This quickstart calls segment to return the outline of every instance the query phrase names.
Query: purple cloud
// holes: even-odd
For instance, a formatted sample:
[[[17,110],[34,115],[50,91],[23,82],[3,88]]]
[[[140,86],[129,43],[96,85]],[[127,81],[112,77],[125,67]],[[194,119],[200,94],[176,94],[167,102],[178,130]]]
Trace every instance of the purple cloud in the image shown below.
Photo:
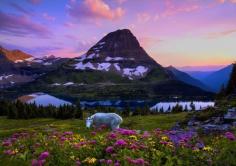
[[[42,0],[28,0],[28,2],[34,5],[36,5],[40,3],[41,3]]]
[[[0,40],[0,46],[1,46],[7,49],[12,50],[13,50],[17,49],[22,51],[28,54],[32,55],[36,57],[40,57],[53,54],[54,51],[61,50],[63,49],[63,47],[57,46],[43,46],[31,47],[33,46],[27,47],[23,47],[18,45],[2,42]]]
[[[86,19],[90,19],[91,21],[95,19],[100,19],[115,20],[123,16],[124,14],[124,9],[123,9],[120,7],[115,8],[113,9],[106,3],[102,0],[87,0],[80,2],[78,2],[74,0],[70,0],[69,2],[70,3],[66,5],[69,15],[76,19],[80,19],[79,20],[86,18]]]
[[[0,11],[0,18],[1,22],[0,27],[0,33],[4,34],[8,34],[18,36],[38,36],[46,38],[50,37],[53,34],[47,28],[40,24],[32,22],[28,17],[24,16],[20,16],[16,15],[6,14]]]

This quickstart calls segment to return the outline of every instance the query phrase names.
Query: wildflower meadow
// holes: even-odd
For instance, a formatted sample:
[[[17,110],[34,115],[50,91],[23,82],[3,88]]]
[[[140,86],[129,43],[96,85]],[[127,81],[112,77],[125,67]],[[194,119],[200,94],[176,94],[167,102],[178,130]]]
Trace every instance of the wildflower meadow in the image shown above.
[[[31,132],[28,131],[15,133],[8,137],[2,140],[0,150],[1,161],[9,165],[30,165],[34,166],[53,165],[102,165],[120,166],[137,165],[137,166],[162,165],[235,165],[236,161],[235,157],[236,151],[236,138],[234,132],[229,132],[218,134],[213,137],[201,137],[196,131],[188,130],[166,130],[156,129],[149,131],[145,131],[126,129],[121,128],[114,131],[111,131],[104,126],[91,130],[86,134],[80,133],[80,131],[75,132],[69,131],[58,131],[53,129],[49,130],[49,129],[38,132],[33,131]]]

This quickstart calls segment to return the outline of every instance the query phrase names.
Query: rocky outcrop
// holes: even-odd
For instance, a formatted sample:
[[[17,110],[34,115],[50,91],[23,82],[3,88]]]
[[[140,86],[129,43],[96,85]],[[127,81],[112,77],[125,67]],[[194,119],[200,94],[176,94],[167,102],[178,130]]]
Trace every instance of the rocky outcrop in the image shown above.
[[[236,108],[231,108],[229,109],[228,109],[227,113],[222,116],[218,116],[209,118],[208,120],[202,121],[198,121],[193,118],[188,121],[187,125],[189,128],[202,129],[204,133],[215,132],[226,131],[231,129],[231,128],[236,126]]]

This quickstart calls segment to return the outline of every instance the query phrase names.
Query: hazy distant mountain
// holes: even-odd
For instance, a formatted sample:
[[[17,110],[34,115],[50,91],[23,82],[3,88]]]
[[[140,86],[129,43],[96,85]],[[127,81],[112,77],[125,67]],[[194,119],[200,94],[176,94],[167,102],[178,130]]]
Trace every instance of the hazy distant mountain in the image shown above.
[[[192,77],[201,81],[202,80],[206,78],[208,76],[214,72],[216,71],[183,71],[188,74]]]
[[[70,60],[56,70],[47,73],[32,83],[27,85],[22,89],[22,93],[26,94],[36,91],[41,91],[59,96],[75,98],[125,98],[161,98],[159,97],[172,98],[178,96],[192,97],[195,96],[209,96],[213,95],[197,87],[190,85],[178,80],[173,73],[163,67],[151,58],[140,45],[136,37],[132,34],[130,30],[124,29],[109,33],[88,50],[87,53],[81,56]]]
[[[226,87],[228,83],[230,76],[231,73],[233,68],[233,65],[230,65],[226,67],[211,74],[201,81],[209,87],[215,92],[219,92],[219,91],[223,84]]]
[[[211,91],[210,88],[205,85],[200,81],[194,78],[193,78],[188,74],[179,70],[178,70],[172,66],[168,66],[170,67],[165,68],[170,71],[175,75],[176,79],[182,81],[186,83],[200,88],[207,91]]]

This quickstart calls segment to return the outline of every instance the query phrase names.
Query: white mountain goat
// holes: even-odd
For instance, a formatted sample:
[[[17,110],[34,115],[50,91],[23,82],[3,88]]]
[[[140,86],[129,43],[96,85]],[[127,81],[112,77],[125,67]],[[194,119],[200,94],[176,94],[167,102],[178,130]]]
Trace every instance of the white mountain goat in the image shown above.
[[[86,127],[89,128],[90,128],[92,124],[93,125],[96,127],[100,127],[100,126],[104,125],[112,129],[113,130],[118,129],[120,124],[121,124],[123,120],[122,117],[121,118],[118,114],[112,113],[95,113],[95,114],[91,116],[86,119]]]

